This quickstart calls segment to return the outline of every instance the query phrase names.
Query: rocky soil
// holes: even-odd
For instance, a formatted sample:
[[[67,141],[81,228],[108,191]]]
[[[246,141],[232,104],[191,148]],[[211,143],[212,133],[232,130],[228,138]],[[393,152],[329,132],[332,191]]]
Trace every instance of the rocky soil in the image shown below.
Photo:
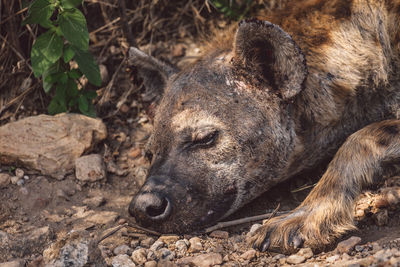
[[[19,266],[163,266],[281,266],[288,265],[311,266],[400,266],[400,213],[398,209],[400,190],[398,177],[388,179],[382,189],[367,192],[359,199],[355,213],[360,230],[349,234],[342,241],[320,251],[315,251],[305,248],[292,255],[284,255],[277,252],[259,252],[249,247],[246,240],[260,224],[256,222],[219,230],[203,235],[161,235],[140,230],[136,227],[134,219],[129,216],[127,208],[132,197],[144,181],[148,165],[143,156],[142,148],[151,130],[150,120],[142,114],[128,126],[107,125],[108,135],[104,142],[96,145],[97,139],[93,139],[94,145],[85,144],[86,149],[83,156],[65,153],[75,158],[67,161],[72,169],[65,169],[62,175],[57,172],[47,172],[43,169],[46,164],[39,164],[42,168],[20,168],[19,162],[1,166],[0,179],[0,260],[0,267]],[[279,202],[282,210],[289,210],[297,206],[310,189],[292,190],[305,181],[301,178],[277,187],[238,212],[229,219],[235,219],[270,212]],[[79,136],[86,138],[80,131],[87,132],[79,127],[72,127],[77,144],[81,144]],[[18,146],[11,138],[8,145],[12,147]],[[50,162],[49,167],[64,161],[60,159],[55,163]],[[65,150],[64,144],[60,142],[61,147]]]

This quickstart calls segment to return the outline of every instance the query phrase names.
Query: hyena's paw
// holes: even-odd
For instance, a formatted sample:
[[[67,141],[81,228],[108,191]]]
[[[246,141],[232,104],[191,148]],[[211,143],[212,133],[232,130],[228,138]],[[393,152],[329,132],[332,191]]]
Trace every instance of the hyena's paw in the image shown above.
[[[351,209],[349,212],[344,210],[341,212],[329,208],[321,203],[321,206],[313,207],[309,207],[303,206],[296,209],[288,214],[271,219],[258,229],[250,239],[250,244],[261,251],[265,251],[269,249],[278,249],[283,252],[293,252],[302,246],[309,247],[313,249],[322,249],[344,233],[349,230],[354,229],[351,213]]]

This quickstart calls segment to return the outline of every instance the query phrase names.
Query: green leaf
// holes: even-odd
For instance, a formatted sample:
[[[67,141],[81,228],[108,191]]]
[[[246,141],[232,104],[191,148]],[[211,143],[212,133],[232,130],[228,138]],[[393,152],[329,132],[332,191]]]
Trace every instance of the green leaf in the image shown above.
[[[68,79],[66,86],[67,90],[66,91],[67,96],[69,96],[71,98],[77,98],[79,91],[76,82],[72,79]]]
[[[91,100],[97,97],[98,96],[96,92],[97,91],[90,90],[86,90],[83,92],[83,96],[84,94],[87,98],[87,99]]]
[[[83,113],[88,112],[89,108],[89,103],[87,98],[83,95],[81,95],[78,100],[78,102],[79,110]]]
[[[102,81],[101,80],[100,72],[98,64],[95,61],[92,55],[87,51],[83,51],[74,47],[73,47],[76,57],[75,55],[75,60],[77,61],[79,68],[82,72],[87,78],[89,82],[93,84],[93,85],[100,86]]]
[[[62,54],[63,43],[62,38],[52,31],[48,31],[38,37],[33,45],[32,50],[32,51],[36,50],[40,54],[47,58],[46,59],[52,63],[56,62],[61,56]]]
[[[48,93],[49,93],[55,81],[53,82],[54,81],[46,82],[49,80],[48,76],[53,74],[63,72],[65,71],[62,64],[61,65],[61,61],[57,61],[56,63],[52,64],[49,68],[44,71],[42,75],[43,75],[43,87],[45,92]]]
[[[65,85],[57,85],[55,95],[49,105],[48,108],[49,113],[52,115],[60,113],[65,112],[67,111],[66,98],[66,90]]]
[[[22,25],[38,23],[42,23],[45,25],[52,15],[55,9],[55,5],[48,0],[35,0],[31,5],[29,8],[28,12],[28,16],[26,17],[22,23]]]
[[[67,9],[76,7],[77,6],[82,4],[83,2],[83,0],[61,0],[61,5],[65,8]]]
[[[35,77],[40,77],[44,71],[45,71],[54,63],[50,61],[38,50],[33,47],[32,46],[31,55],[31,62],[33,70]]]
[[[62,32],[65,38],[72,44],[82,50],[88,50],[89,40],[89,34],[87,28],[86,21],[84,16],[78,9],[74,8],[74,9],[64,11],[64,12],[60,13],[59,18],[59,25]]]
[[[96,117],[96,111],[95,106],[91,103],[89,103],[89,107],[87,112],[81,112],[85,115],[91,117]]]
[[[78,70],[80,69],[72,69],[72,70],[68,72],[68,76],[73,79],[79,79],[83,74]]]
[[[69,45],[68,45],[64,47],[63,55],[63,59],[66,64],[68,62],[74,57],[75,53],[71,46]]]

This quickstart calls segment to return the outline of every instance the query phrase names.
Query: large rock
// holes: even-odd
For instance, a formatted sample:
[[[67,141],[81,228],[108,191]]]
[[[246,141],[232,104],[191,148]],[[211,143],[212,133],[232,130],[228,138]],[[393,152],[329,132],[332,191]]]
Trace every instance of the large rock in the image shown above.
[[[89,151],[96,143],[106,138],[107,134],[106,128],[101,120],[92,118],[78,114],[68,114],[64,113],[54,116],[42,115],[30,117],[14,122],[12,122],[0,127],[0,163],[5,164],[20,164],[39,171],[46,175],[49,175],[58,179],[62,179],[66,173],[73,171],[75,160],[85,152]]]

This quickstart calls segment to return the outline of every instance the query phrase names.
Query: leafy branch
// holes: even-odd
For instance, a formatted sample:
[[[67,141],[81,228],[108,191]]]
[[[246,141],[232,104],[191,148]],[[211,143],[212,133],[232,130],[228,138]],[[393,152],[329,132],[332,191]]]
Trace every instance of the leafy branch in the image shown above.
[[[48,30],[39,36],[33,44],[31,52],[31,61],[33,70],[35,77],[42,77],[44,91],[49,94],[54,92],[54,95],[48,107],[49,114],[55,114],[68,111],[79,111],[84,114],[92,117],[96,116],[95,110],[92,100],[98,95],[93,91],[87,90],[81,86],[78,87],[78,81],[84,74],[90,83],[97,86],[101,86],[101,79],[98,65],[89,51],[89,35],[85,17],[77,7],[82,4],[83,0],[34,0],[29,7],[28,11],[28,15],[22,24],[38,24]],[[74,64],[69,64],[73,61],[77,62],[78,68],[73,68]]]

